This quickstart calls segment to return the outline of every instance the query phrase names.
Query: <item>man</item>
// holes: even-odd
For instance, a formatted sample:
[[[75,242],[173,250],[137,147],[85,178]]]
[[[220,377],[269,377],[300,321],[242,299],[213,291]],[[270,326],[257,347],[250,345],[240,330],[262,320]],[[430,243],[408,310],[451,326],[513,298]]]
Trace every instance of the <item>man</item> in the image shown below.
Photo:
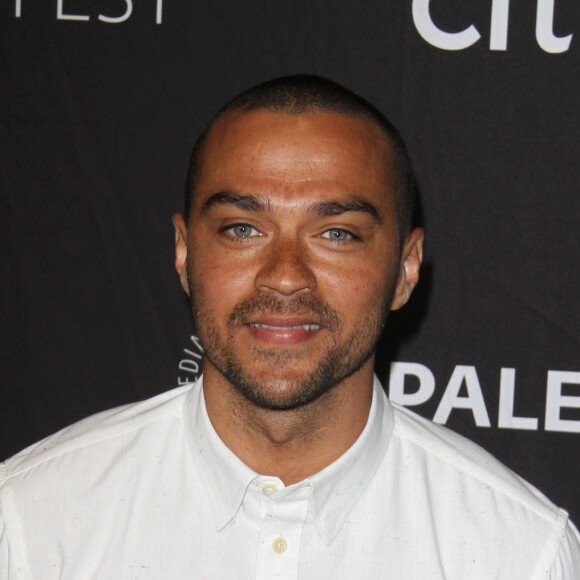
[[[185,216],[175,215],[177,272],[191,299],[193,317],[204,348],[204,377],[196,384],[87,419],[17,455],[3,465],[0,475],[0,572],[3,578],[217,578],[305,578],[485,579],[580,578],[580,537],[565,513],[474,444],[389,402],[373,373],[374,350],[389,311],[404,306],[418,280],[424,233],[411,225],[414,193],[413,179],[406,151],[395,130],[373,106],[338,85],[317,77],[299,76],[275,80],[242,93],[220,112],[196,144],[190,165]]]

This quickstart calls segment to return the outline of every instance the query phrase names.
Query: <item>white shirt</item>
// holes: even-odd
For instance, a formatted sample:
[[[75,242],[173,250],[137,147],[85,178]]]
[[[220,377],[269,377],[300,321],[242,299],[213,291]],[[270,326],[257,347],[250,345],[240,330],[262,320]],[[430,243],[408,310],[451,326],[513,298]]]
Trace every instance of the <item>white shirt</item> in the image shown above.
[[[275,476],[258,475],[241,462],[220,440],[208,419],[200,383],[172,390],[150,400],[101,413],[72,426],[14,456],[0,467],[0,576],[1,580],[168,579],[383,579],[528,580],[543,578],[574,580],[580,579],[580,536],[563,511],[473,443],[410,412],[389,403],[377,379],[368,423],[356,443],[332,465],[302,482],[287,487]]]

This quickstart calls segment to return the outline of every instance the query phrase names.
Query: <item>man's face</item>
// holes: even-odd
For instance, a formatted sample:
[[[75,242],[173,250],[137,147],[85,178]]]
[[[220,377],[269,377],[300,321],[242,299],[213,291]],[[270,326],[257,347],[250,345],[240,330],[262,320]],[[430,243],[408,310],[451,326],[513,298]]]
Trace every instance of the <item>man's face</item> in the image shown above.
[[[366,120],[339,114],[317,112],[295,115],[261,110],[253,112],[234,111],[218,122],[207,137],[192,203],[188,229],[177,215],[177,265],[184,287],[190,291],[195,324],[205,350],[204,372],[207,379],[226,380],[254,404],[267,409],[286,409],[309,403],[355,372],[372,373],[374,348],[389,309],[402,306],[416,281],[421,240],[417,231],[407,239],[399,256],[395,198],[389,148],[380,130]],[[409,278],[409,254],[418,258]]]

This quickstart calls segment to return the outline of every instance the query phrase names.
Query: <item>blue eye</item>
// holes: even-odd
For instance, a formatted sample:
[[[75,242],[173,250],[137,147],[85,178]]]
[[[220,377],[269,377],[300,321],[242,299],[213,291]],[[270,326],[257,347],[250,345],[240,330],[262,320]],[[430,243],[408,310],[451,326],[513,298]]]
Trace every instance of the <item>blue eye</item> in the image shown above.
[[[329,240],[337,242],[343,242],[348,240],[353,237],[351,233],[345,230],[336,228],[324,232],[323,237],[327,237]]]
[[[227,227],[223,229],[224,232],[239,240],[246,240],[260,233],[253,227],[248,224],[243,223],[239,223]]]

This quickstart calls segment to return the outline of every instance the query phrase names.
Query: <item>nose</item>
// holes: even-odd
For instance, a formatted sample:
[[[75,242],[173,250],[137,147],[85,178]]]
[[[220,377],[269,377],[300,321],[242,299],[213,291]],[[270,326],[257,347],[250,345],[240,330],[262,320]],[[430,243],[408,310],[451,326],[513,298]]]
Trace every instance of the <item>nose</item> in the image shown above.
[[[312,269],[308,262],[307,253],[298,240],[286,238],[273,241],[268,249],[255,280],[255,286],[260,291],[273,292],[288,296],[301,292],[308,292],[316,289],[316,278]]]

